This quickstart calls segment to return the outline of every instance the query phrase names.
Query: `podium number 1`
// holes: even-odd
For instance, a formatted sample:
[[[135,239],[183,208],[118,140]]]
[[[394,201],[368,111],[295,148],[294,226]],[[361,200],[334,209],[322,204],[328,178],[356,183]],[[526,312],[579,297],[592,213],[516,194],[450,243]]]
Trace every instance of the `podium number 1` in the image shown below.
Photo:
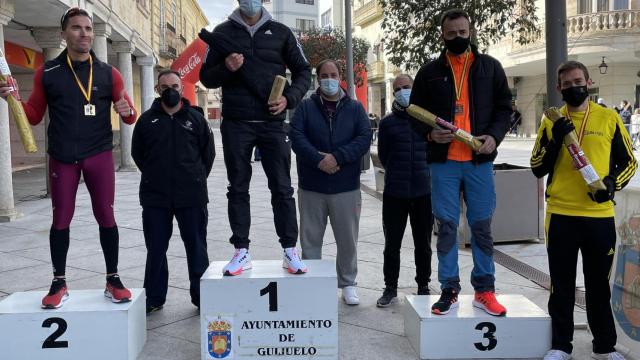
[[[48,348],[68,348],[68,341],[57,341],[57,339],[65,333],[67,329],[67,324],[64,319],[55,317],[55,318],[46,318],[42,324],[42,328],[50,328],[53,324],[57,324],[57,329],[48,337],[44,340],[42,347],[43,349]]]
[[[260,290],[260,296],[265,296],[263,295],[269,294],[269,311],[271,312],[275,312],[278,310],[277,287],[277,282],[270,282],[266,287]]]
[[[494,323],[488,322],[482,322],[476,325],[475,329],[478,330],[484,331],[483,338],[490,340],[486,346],[483,342],[478,342],[474,344],[477,349],[481,351],[488,351],[492,350],[496,347],[497,343],[497,339],[495,338],[496,326]]]

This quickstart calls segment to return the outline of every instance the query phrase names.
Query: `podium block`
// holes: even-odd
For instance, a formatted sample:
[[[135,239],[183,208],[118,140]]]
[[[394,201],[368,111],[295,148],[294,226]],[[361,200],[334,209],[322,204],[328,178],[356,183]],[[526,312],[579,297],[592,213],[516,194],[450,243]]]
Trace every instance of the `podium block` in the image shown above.
[[[222,276],[222,269],[227,262],[213,262],[201,279],[201,359],[308,359],[312,358],[329,359],[338,359],[338,305],[335,263],[329,260],[305,261],[309,269],[308,273],[301,275],[292,275],[282,268],[282,261],[253,261],[253,268],[238,276],[232,277]]]
[[[431,313],[431,307],[440,297],[433,296],[407,296],[404,311],[404,319],[405,333],[414,349],[422,359],[469,359],[492,358],[542,358],[551,345],[551,320],[548,314],[522,295],[497,295],[498,300],[508,309],[507,317],[495,317],[472,305],[473,295],[460,295],[458,308],[445,315],[436,315]]]
[[[146,340],[146,321],[144,289],[132,289],[132,302],[120,304],[113,303],[103,295],[103,290],[69,290],[70,297],[61,308],[50,310],[40,309],[41,299],[47,292],[20,292],[10,295],[0,303],[0,346],[2,359],[21,360],[45,359],[50,360],[60,360],[81,359],[104,360],[122,359],[135,360],[141,351]]]

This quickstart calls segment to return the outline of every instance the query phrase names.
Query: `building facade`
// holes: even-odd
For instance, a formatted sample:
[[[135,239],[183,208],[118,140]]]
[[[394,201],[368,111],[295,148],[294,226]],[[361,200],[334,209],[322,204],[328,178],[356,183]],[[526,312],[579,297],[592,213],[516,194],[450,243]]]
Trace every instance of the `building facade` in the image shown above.
[[[638,103],[640,92],[640,0],[566,0],[567,14],[568,59],[580,61],[588,67],[592,82],[591,99],[603,98],[608,107],[617,106],[624,98],[632,103]],[[546,99],[546,56],[544,28],[545,1],[537,0],[537,11],[540,22],[541,36],[529,44],[520,46],[510,36],[490,47],[489,53],[500,60],[505,69],[518,108],[522,115],[522,123],[518,130],[520,135],[528,137],[535,136],[544,110],[547,106]]]
[[[263,0],[263,5],[275,20],[286,25],[293,30],[296,34],[309,30],[318,26],[319,6],[319,0]]]
[[[156,95],[154,89],[157,71],[168,67],[181,50],[193,41],[201,28],[209,23],[195,0],[52,0],[44,3],[40,0],[0,0],[0,45],[16,53],[32,54],[37,64],[57,57],[66,46],[60,37],[60,18],[68,8],[77,6],[87,10],[93,17],[95,38],[93,48],[97,58],[114,66],[122,73],[126,88],[140,112],[148,109]],[[0,220],[9,220],[16,215],[11,178],[12,169],[45,163],[46,156],[45,131],[49,119],[32,128],[40,150],[34,154],[27,154],[23,151],[15,125],[9,114],[6,102],[0,100]],[[32,61],[25,62],[15,58],[8,61],[11,69],[20,86],[20,94],[25,100],[29,97],[33,84],[33,76],[37,68]],[[120,146],[121,157],[120,162],[123,169],[135,168],[130,155],[132,127],[123,127],[120,132],[120,119],[113,112],[112,125],[117,134],[114,142]]]
[[[367,60],[368,100],[368,112],[382,117],[387,113],[391,111],[391,105],[393,101],[393,94],[392,83],[396,75],[400,73],[400,69],[387,60],[385,53],[384,42],[384,32],[381,27],[384,14],[383,9],[378,0],[353,0],[353,15],[354,35],[364,39],[371,44]]]

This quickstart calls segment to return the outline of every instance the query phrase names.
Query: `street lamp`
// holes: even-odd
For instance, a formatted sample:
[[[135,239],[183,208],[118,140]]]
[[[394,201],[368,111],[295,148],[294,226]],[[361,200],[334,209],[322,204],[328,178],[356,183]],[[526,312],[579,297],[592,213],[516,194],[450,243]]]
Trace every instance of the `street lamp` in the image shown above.
[[[608,65],[605,62],[605,58],[603,55],[601,64],[598,66],[600,74],[604,75],[605,74],[606,74],[608,69]]]

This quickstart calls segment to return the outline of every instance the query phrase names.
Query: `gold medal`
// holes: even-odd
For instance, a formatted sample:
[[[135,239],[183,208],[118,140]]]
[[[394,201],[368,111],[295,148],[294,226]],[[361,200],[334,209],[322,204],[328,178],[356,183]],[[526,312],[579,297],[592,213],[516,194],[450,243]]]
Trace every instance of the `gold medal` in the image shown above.
[[[84,87],[74,70],[72,64],[70,57],[67,54],[67,60],[68,64],[83,95],[87,101],[87,103],[84,107],[84,116],[96,116],[95,105],[91,104],[92,87],[93,77],[93,63],[91,54],[89,57],[90,68],[88,81],[87,88]]]
[[[84,112],[85,116],[95,116],[95,105],[91,104],[86,104],[84,107]]]

